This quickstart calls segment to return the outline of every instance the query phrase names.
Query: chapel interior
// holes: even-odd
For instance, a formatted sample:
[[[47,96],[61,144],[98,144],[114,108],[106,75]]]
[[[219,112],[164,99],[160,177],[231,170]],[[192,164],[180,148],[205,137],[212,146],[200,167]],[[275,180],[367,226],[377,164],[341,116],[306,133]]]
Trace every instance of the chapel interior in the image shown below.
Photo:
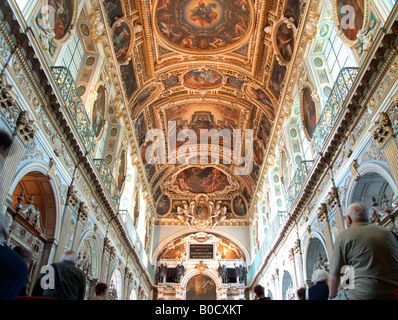
[[[78,266],[86,276],[86,298],[93,296],[98,281],[109,285],[108,300],[252,300],[254,286],[261,283],[271,300],[297,300],[297,289],[311,287],[314,269],[328,270],[335,239],[345,229],[344,214],[350,202],[363,202],[371,212],[371,222],[397,232],[398,221],[398,4],[391,0],[0,0],[0,128],[13,136],[12,147],[0,171],[0,208],[6,216],[10,235],[9,246],[24,246],[33,253],[26,290],[31,293],[43,266],[59,261],[64,252],[72,250],[78,253]]]

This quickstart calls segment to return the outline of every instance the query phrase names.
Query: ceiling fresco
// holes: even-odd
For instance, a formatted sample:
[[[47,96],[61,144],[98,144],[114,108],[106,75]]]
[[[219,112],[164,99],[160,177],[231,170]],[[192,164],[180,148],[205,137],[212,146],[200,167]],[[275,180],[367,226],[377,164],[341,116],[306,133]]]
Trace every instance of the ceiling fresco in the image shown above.
[[[232,47],[235,47],[244,40],[249,33],[253,23],[252,18],[252,5],[250,0],[238,1],[212,0],[158,0],[154,7],[154,21],[156,21],[157,29],[166,45],[177,50],[198,54],[209,53],[213,54],[218,51],[223,51]]]
[[[196,226],[232,225],[249,221],[250,207],[263,166],[267,161],[267,151],[272,142],[271,138],[276,126],[282,95],[296,50],[301,18],[306,9],[305,0],[154,0],[150,1],[132,0],[111,1],[105,0],[103,6],[108,27],[111,32],[120,78],[123,84],[129,119],[133,129],[141,170],[147,181],[153,201],[156,223],[188,224],[196,221]],[[148,150],[153,150],[164,143],[166,162],[152,162],[147,159]],[[250,172],[243,171],[245,164],[241,159],[250,154],[243,143],[252,135],[252,164]],[[154,129],[158,129],[164,134],[165,140],[148,140],[146,134]],[[206,140],[199,139],[202,130],[210,132]],[[206,218],[207,223],[201,222],[200,210]],[[234,149],[240,140],[241,149]],[[239,157],[228,157],[236,152]],[[218,152],[219,158],[213,157]]]

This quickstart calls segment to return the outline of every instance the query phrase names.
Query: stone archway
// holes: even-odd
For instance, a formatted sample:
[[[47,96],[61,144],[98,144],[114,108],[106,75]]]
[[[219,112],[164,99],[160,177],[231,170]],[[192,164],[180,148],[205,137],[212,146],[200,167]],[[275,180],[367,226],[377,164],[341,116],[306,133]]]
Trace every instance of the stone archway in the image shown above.
[[[29,273],[27,283],[27,294],[30,294],[35,282],[39,275],[41,267],[48,263],[51,247],[55,236],[57,221],[57,213],[56,200],[54,192],[48,177],[38,171],[34,171],[27,174],[18,182],[13,191],[12,196],[13,200],[6,210],[10,221],[10,238],[9,243],[11,247],[17,246],[21,246],[31,251],[32,255],[32,261],[29,267]]]
[[[287,271],[285,271],[283,275],[282,282],[282,299],[285,300],[292,300],[293,281],[293,280],[289,272]]]
[[[391,202],[394,196],[394,190],[386,179],[380,174],[376,172],[368,172],[359,178],[354,185],[351,194],[350,201],[349,203],[361,202],[365,204],[369,209],[372,207],[374,202],[375,202],[381,205],[383,200],[387,200]]]
[[[327,253],[324,245],[319,238],[313,238],[309,241],[306,254],[306,272],[307,282],[311,284],[312,275],[315,268],[319,263],[321,258],[323,261],[327,261]]]

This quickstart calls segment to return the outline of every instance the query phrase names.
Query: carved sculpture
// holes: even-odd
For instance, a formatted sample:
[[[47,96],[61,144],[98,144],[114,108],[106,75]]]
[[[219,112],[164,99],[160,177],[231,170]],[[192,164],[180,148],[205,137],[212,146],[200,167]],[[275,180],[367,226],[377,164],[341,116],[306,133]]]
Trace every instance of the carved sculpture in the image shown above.
[[[175,217],[191,228],[194,226],[198,227],[199,229],[203,229],[208,227],[212,227],[213,229],[224,220],[229,218],[229,214],[227,212],[227,207],[220,201],[214,202],[209,200],[208,195],[200,194],[195,197],[195,200],[189,203],[189,205],[187,201],[182,201],[180,205],[177,206],[177,213]]]

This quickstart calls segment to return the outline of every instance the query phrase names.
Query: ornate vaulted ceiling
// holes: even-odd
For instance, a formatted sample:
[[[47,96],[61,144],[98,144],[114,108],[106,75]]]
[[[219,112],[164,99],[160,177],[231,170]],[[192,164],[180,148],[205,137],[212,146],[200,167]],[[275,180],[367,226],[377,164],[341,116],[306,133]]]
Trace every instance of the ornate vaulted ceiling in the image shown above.
[[[287,72],[295,50],[295,37],[300,27],[300,19],[305,9],[305,1],[291,0],[135,0],[105,0],[103,4],[119,67],[130,121],[133,128],[137,148],[141,154],[140,164],[151,190],[158,223],[188,222],[186,214],[180,212],[192,202],[212,204],[211,208],[200,207],[201,213],[206,216],[216,208],[225,207],[224,217],[220,223],[246,223],[249,209],[267,153],[271,134],[275,128],[280,99]],[[248,174],[238,175],[236,169],[245,166],[234,161],[225,161],[224,149],[234,149],[228,139],[215,144],[210,141],[204,145],[199,143],[200,132],[204,129],[215,129],[227,135],[235,129],[253,129],[254,158],[252,171]],[[166,140],[166,163],[154,164],[144,156],[156,143],[145,140],[146,134],[150,129],[161,129],[166,138],[186,132],[196,133],[197,145],[185,135],[186,140]],[[199,153],[189,163],[182,162],[187,153],[178,151],[191,143]],[[218,150],[220,155],[219,164],[208,150]]]

